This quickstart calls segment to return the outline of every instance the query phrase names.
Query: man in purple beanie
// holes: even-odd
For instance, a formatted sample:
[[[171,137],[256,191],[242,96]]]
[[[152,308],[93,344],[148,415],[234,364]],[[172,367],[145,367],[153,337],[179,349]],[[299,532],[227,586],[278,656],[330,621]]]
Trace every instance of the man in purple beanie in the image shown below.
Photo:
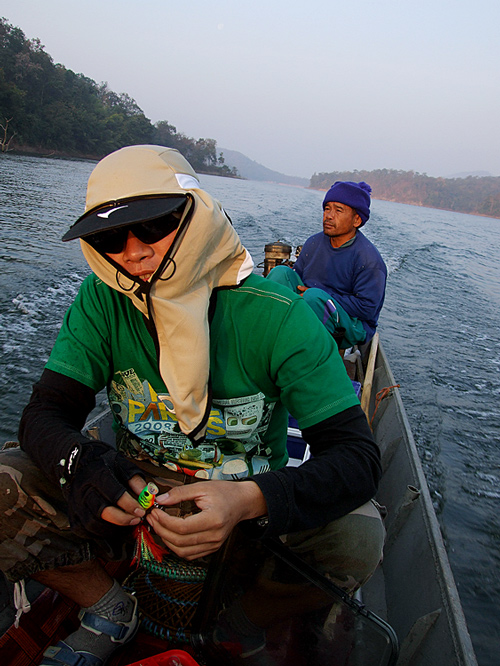
[[[293,268],[278,266],[271,271],[268,278],[285,285],[300,293],[329,331],[334,334],[345,328],[344,337],[340,344],[341,349],[355,344],[367,342],[373,337],[384,300],[387,272],[385,264],[379,252],[360,230],[370,217],[370,199],[371,187],[364,182],[337,181],[328,191],[323,202],[323,232],[311,236],[306,242]]]

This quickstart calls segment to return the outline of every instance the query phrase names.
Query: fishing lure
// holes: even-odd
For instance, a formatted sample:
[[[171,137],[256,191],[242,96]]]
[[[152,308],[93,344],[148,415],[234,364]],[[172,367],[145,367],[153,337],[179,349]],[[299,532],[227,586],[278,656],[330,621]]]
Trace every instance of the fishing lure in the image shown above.
[[[149,482],[141,492],[138,497],[138,501],[143,509],[147,510],[153,506],[155,502],[156,495],[158,494],[159,490],[155,483]]]
[[[134,533],[135,539],[135,544],[134,555],[132,563],[141,563],[154,561],[161,562],[164,556],[168,551],[164,546],[160,546],[154,539],[149,527],[143,519],[136,528]],[[140,493],[138,497],[138,502],[143,509],[147,511],[156,506],[155,499],[159,491],[155,483],[149,482]]]

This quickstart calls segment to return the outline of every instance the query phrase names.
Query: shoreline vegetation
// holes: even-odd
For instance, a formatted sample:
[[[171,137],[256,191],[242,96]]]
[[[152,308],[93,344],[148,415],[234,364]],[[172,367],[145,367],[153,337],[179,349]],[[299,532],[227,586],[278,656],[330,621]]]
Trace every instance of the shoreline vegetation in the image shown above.
[[[126,93],[114,93],[105,82],[99,84],[82,74],[77,74],[60,64],[55,63],[38,39],[27,39],[21,29],[10,25],[6,18],[0,18],[0,152],[59,158],[96,160],[126,145],[152,143],[178,149],[198,173],[236,178],[252,177],[227,164],[214,139],[195,139],[180,132],[165,119],[152,124],[136,102]],[[380,169],[372,171],[335,172],[312,174],[308,188],[326,191],[337,180],[364,180],[370,184],[375,199],[496,218],[500,218],[500,177],[470,176],[463,178],[435,178],[417,172]],[[282,174],[276,173],[277,183]]]
[[[96,162],[100,161],[104,155],[89,155],[78,153],[69,153],[64,151],[50,150],[40,147],[35,147],[15,144],[15,148],[11,148],[7,151],[0,151],[0,159],[3,154],[15,155],[31,157],[50,158],[58,159],[77,160]],[[195,170],[199,175],[216,175],[235,179],[246,180],[239,173],[228,167],[229,172],[218,170],[210,169],[210,167],[202,167]]]
[[[365,181],[372,187],[372,198],[406,204],[500,219],[500,177],[484,176],[473,176],[449,178],[437,178],[416,172],[385,169],[380,170],[321,173],[312,175],[310,183],[310,189],[327,190],[336,180]]]

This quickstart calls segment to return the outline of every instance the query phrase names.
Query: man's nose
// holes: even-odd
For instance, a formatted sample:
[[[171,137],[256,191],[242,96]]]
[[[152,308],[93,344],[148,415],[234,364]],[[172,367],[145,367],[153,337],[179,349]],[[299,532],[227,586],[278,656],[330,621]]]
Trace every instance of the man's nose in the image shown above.
[[[125,247],[123,252],[124,260],[138,262],[143,259],[152,256],[153,251],[149,244],[144,243],[131,232],[133,231],[129,231]]]

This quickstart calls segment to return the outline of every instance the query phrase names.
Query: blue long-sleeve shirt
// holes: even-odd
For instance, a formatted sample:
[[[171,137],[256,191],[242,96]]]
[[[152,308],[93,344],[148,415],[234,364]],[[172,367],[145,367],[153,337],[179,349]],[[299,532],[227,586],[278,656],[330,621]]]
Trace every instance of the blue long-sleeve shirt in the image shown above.
[[[375,332],[379,315],[384,301],[387,273],[385,264],[378,250],[361,232],[357,231],[354,241],[348,245],[333,249],[330,238],[321,232],[310,237],[306,242],[293,268],[306,286],[319,288],[330,294],[344,309],[350,316],[359,318],[367,332],[367,339],[371,338]]]

